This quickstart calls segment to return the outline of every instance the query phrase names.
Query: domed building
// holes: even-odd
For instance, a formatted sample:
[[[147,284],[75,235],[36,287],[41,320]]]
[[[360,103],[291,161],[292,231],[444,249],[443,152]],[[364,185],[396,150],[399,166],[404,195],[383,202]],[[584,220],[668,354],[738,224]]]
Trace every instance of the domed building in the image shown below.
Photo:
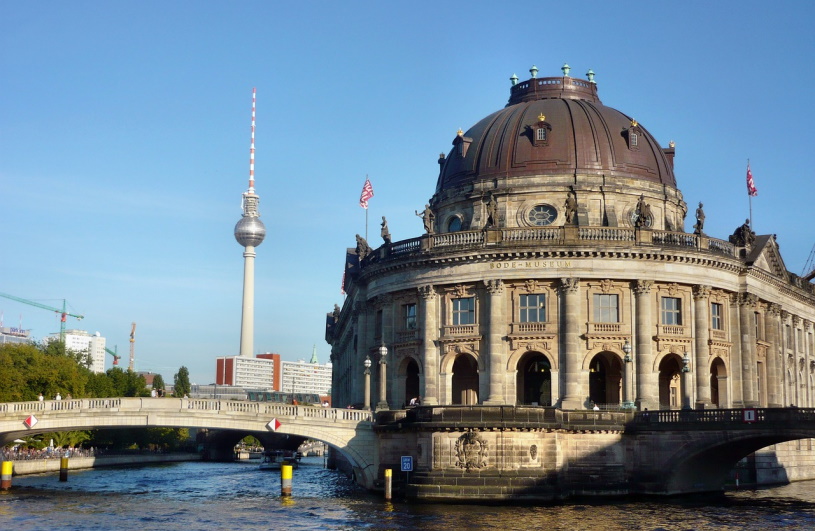
[[[560,77],[538,78],[534,66],[529,80],[520,83],[513,75],[508,105],[454,136],[449,154],[440,156],[436,189],[422,214],[426,233],[404,241],[386,242],[376,250],[363,241],[345,257],[345,304],[328,315],[326,337],[332,348],[334,402],[397,410],[418,396],[423,405],[535,406],[565,410],[724,408],[815,404],[815,348],[812,323],[815,319],[814,286],[786,270],[773,235],[755,235],[747,222],[724,240],[706,235],[701,203],[691,222],[674,174],[674,144],[663,147],[636,118],[601,103],[591,70],[586,80],[570,77],[567,65]],[[373,397],[366,402],[365,358],[372,360]],[[430,437],[423,445],[437,459],[437,442]]]

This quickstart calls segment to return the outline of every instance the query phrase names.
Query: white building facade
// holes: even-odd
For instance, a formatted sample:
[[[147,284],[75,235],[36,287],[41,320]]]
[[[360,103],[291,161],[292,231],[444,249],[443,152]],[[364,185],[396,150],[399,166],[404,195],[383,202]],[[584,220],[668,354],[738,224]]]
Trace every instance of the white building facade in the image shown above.
[[[65,345],[66,351],[71,351],[75,353],[88,353],[88,367],[92,372],[99,373],[105,372],[105,356],[106,338],[101,336],[99,332],[92,334],[83,330],[70,329],[65,331]],[[44,339],[48,342],[59,340],[61,334],[57,333],[52,333]]]
[[[296,362],[286,361],[281,361],[282,369],[282,391],[290,393],[315,393],[323,396],[330,395],[332,378],[332,365],[330,362],[325,364],[312,363],[308,363],[302,360]]]

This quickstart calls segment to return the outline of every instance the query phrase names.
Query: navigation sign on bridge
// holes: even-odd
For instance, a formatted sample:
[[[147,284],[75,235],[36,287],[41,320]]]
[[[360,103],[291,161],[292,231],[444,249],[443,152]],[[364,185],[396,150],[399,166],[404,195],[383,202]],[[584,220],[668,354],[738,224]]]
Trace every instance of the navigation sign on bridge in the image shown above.
[[[275,418],[274,418],[267,424],[267,428],[273,432],[275,432],[281,427],[281,423]]]
[[[413,470],[413,456],[401,456],[401,472],[409,472]]]

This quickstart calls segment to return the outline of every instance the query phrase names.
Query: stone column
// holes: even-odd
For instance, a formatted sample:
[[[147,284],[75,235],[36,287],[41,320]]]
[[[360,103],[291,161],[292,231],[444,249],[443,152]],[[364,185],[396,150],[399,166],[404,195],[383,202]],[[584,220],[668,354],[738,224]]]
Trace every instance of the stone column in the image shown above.
[[[812,360],[813,353],[810,351],[811,345],[809,338],[810,330],[812,330],[813,324],[810,320],[803,319],[803,327],[802,340],[804,343],[803,347],[805,359],[805,372],[806,384],[805,384],[807,395],[807,407],[813,407],[813,389],[811,388],[809,375],[812,369],[810,367]]]
[[[693,289],[695,319],[694,323],[695,351],[695,361],[693,368],[695,376],[696,396],[695,405],[697,409],[703,409],[711,405],[709,358],[710,350],[709,346],[710,306],[709,298],[711,287],[704,285],[696,285]]]
[[[422,394],[424,405],[437,405],[441,403],[441,397],[439,397],[438,379],[440,370],[436,342],[439,333],[439,329],[437,317],[438,313],[438,299],[436,291],[432,285],[426,285],[418,288],[421,301],[421,317],[422,329],[424,388]]]
[[[802,391],[803,382],[801,382],[803,369],[803,360],[798,339],[799,335],[797,331],[800,324],[800,317],[793,315],[791,318],[792,327],[791,332],[792,336],[791,340],[793,353],[794,367],[795,392],[794,393],[796,406],[802,407],[806,406],[805,397]]]
[[[780,315],[778,332],[779,334],[779,344],[781,348],[781,354],[780,358],[781,362],[780,373],[781,371],[782,401],[782,406],[792,405],[795,399],[789,390],[794,387],[794,367],[790,368],[789,353],[790,345],[788,344],[787,325],[790,315],[786,310],[781,310]],[[792,378],[792,384],[788,379]]]
[[[483,403],[490,405],[497,405],[504,404],[504,386],[506,375],[503,352],[505,343],[503,339],[506,328],[506,321],[504,308],[503,283],[499,278],[492,280],[485,280],[484,283],[489,293],[489,311],[488,334],[489,362],[489,393],[488,400]]]
[[[560,315],[560,325],[559,329],[561,342],[563,347],[561,359],[561,370],[562,392],[561,409],[583,409],[585,397],[580,394],[581,387],[580,382],[581,374],[579,350],[579,327],[580,311],[579,278],[561,278],[561,293],[563,297],[563,310]]]
[[[394,339],[393,320],[393,296],[390,294],[384,294],[379,296],[377,301],[379,307],[382,311],[382,324],[381,322],[382,341],[389,349],[389,358],[388,362],[391,366],[390,370],[387,374],[386,388],[389,395],[386,400],[396,408],[400,406],[405,397],[399,395],[404,393],[404,385],[400,386],[401,390],[394,385],[398,378],[397,369],[399,365],[398,361],[396,357],[397,353],[393,346]]]
[[[740,295],[737,293],[730,293],[729,307],[731,330],[730,342],[731,340],[730,365],[727,370],[730,381],[730,403],[732,408],[740,408],[744,407],[742,388],[742,354],[741,331],[739,308]]]
[[[349,361],[349,371],[352,381],[351,393],[349,393],[349,399],[353,402],[357,402],[364,401],[364,391],[361,387],[356,368],[362,366],[368,353],[368,317],[366,309],[366,303],[357,300],[353,307],[353,316],[357,322],[356,331],[356,350],[354,358]],[[345,407],[345,405],[341,405],[338,407]]]
[[[745,407],[755,407],[759,405],[757,393],[757,376],[755,322],[755,306],[758,298],[750,293],[741,294],[739,301],[740,330],[742,362],[742,381],[743,399]]]
[[[635,333],[636,349],[634,357],[637,379],[635,404],[639,410],[649,409],[657,410],[659,406],[658,374],[653,371],[654,358],[653,349],[653,339],[654,331],[652,313],[651,289],[653,282],[648,280],[638,280],[633,287],[636,303],[636,325]]]
[[[769,344],[767,355],[767,382],[765,383],[768,395],[768,407],[773,408],[783,406],[781,390],[782,381],[781,362],[780,358],[781,354],[778,333],[780,310],[779,304],[770,304],[765,315],[765,334],[766,340]]]

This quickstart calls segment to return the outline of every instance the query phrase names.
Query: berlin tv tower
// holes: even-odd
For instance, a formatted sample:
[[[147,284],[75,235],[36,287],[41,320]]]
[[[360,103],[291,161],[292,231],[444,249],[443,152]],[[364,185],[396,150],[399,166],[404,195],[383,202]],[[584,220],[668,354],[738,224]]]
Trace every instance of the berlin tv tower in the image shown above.
[[[255,148],[254,144],[255,124],[255,95],[256,91],[253,87],[252,107],[249,182],[248,190],[242,194],[242,217],[235,227],[234,234],[239,244],[244,247],[244,277],[240,349],[239,356],[254,357],[253,346],[254,324],[254,271],[255,247],[261,244],[265,237],[266,231],[264,224],[260,221],[258,209],[259,197],[255,192],[254,185],[254,156]]]

